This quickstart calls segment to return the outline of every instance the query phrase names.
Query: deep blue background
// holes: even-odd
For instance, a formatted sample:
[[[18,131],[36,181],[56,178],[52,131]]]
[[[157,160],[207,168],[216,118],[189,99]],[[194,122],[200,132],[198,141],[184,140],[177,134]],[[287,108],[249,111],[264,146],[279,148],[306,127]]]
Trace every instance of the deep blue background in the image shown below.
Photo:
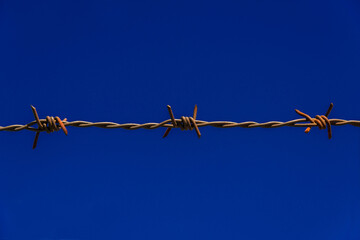
[[[191,115],[194,104],[199,104],[198,120],[260,121],[278,120],[283,121],[297,118],[295,107],[312,115],[325,113],[330,101],[335,105],[330,118],[360,119],[359,96],[360,78],[360,3],[354,0],[324,1],[243,1],[225,2],[209,1],[147,2],[127,1],[29,1],[1,0],[0,5],[0,126],[33,121],[30,104],[36,106],[41,117],[56,115],[73,120],[128,122],[158,122],[168,119],[167,104],[172,106],[176,117]],[[167,139],[160,138],[166,129],[129,131],[120,129],[69,128],[69,137],[60,132],[49,134],[41,133],[36,151],[31,149],[34,132],[0,132],[0,239],[207,239],[360,239],[360,136],[358,127],[333,127],[333,139],[328,140],[326,131],[313,130],[307,135],[302,128],[255,129],[233,129],[201,128],[202,138],[198,139],[194,131],[172,130]]]

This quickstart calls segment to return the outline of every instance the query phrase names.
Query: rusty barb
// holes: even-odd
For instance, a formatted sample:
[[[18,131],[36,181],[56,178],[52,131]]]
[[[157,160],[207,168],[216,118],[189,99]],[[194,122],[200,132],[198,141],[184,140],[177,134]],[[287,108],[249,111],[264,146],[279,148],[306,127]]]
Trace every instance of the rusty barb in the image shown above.
[[[62,120],[58,117],[53,117],[47,116],[45,120],[40,120],[35,107],[31,105],[31,108],[33,112],[35,119],[36,122],[38,126],[33,144],[33,149],[35,149],[36,148],[38,139],[40,132],[45,131],[48,133],[49,133],[60,130],[60,128],[61,128],[67,136],[68,133],[66,128],[64,125],[63,121],[67,121],[67,119]]]
[[[36,132],[33,148],[36,147],[40,132],[44,131],[49,133],[62,129],[67,136],[67,131],[65,126],[82,127],[96,127],[110,129],[120,128],[129,130],[144,129],[150,129],[150,130],[162,127],[167,128],[163,136],[163,139],[168,135],[172,128],[179,128],[182,130],[191,130],[195,129],[197,135],[200,139],[201,134],[198,128],[209,126],[220,128],[232,128],[236,127],[247,128],[275,128],[288,126],[289,127],[306,127],[305,133],[308,133],[312,127],[319,127],[319,129],[327,129],[329,140],[332,136],[332,126],[353,125],[351,126],[360,127],[360,120],[328,119],[328,117],[333,107],[332,102],[325,115],[317,115],[313,118],[297,109],[295,112],[305,118],[291,120],[286,122],[276,121],[272,121],[261,123],[250,121],[242,122],[220,121],[209,121],[197,120],[197,104],[194,108],[193,116],[189,117],[182,117],[179,119],[175,119],[173,112],[170,106],[167,107],[170,117],[171,118],[159,123],[122,123],[122,124],[111,122],[99,122],[77,121],[68,122],[66,119],[61,120],[59,117],[50,117],[48,116],[44,119],[40,119],[36,111],[35,107],[31,106],[35,119],[36,120],[24,125],[19,124],[6,126],[0,126],[0,131],[15,131],[28,130]],[[37,124],[37,128],[32,127]]]
[[[172,111],[171,106],[167,105],[172,124],[172,127],[168,127],[165,132],[163,136],[164,139],[169,133],[172,128],[179,128],[182,130],[192,130],[195,128],[197,135],[200,139],[201,135],[196,122],[197,112],[197,105],[195,105],[193,115],[193,117],[186,117],[182,116],[181,119],[177,120],[175,119]]]
[[[325,115],[316,115],[315,118],[312,118],[308,115],[296,109],[295,110],[298,114],[306,118],[306,120],[310,121],[312,123],[316,124],[319,128],[320,129],[328,129],[328,138],[331,139],[332,135],[331,124],[328,118],[329,115],[333,107],[333,103],[331,103]],[[309,133],[311,129],[311,126],[310,126],[306,128],[305,133]]]

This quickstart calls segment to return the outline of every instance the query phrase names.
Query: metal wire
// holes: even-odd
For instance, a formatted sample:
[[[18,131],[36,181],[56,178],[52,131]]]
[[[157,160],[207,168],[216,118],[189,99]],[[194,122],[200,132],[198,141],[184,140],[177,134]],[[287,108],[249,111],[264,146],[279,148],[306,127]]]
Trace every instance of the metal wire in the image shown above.
[[[295,110],[298,114],[306,118],[296,119],[284,122],[278,121],[272,121],[261,123],[253,121],[238,122],[226,121],[210,121],[198,120],[196,119],[197,111],[197,106],[195,106],[193,117],[182,117],[179,119],[175,119],[170,106],[168,106],[170,117],[171,118],[159,123],[148,122],[150,123],[126,123],[104,122],[74,121],[60,120],[59,116],[54,118],[48,117],[45,119],[38,119],[35,107],[33,110],[36,120],[24,125],[19,124],[6,126],[0,126],[0,131],[11,131],[15,132],[23,130],[27,130],[37,132],[37,134],[44,131],[50,132],[62,129],[67,135],[67,131],[65,127],[71,126],[84,128],[89,127],[94,127],[110,129],[120,128],[128,130],[145,129],[156,129],[161,127],[168,128],[163,137],[166,137],[169,132],[172,128],[180,128],[183,130],[191,130],[195,128],[198,136],[201,136],[200,132],[198,128],[210,126],[220,128],[232,128],[236,127],[247,128],[275,128],[288,126],[289,127],[308,127],[304,132],[309,132],[311,127],[317,126],[321,129],[328,128],[329,138],[331,138],[331,126],[351,125],[356,127],[360,127],[360,120],[328,119],[327,117],[331,110],[333,105],[331,104],[326,114],[321,116],[317,115],[314,119],[306,114],[299,111],[300,110]],[[37,136],[34,142],[34,149],[36,146]],[[38,124],[38,129],[32,126]]]
[[[300,119],[296,119],[285,122],[277,121],[272,121],[261,123],[256,122],[252,121],[241,122],[223,121],[210,121],[196,120],[196,123],[199,128],[209,126],[220,128],[232,128],[236,127],[247,128],[275,128],[287,126],[290,127],[313,127],[318,125],[314,123],[303,123],[308,121],[306,120],[308,119],[302,118]],[[169,119],[159,123],[145,123],[141,124],[137,123],[123,123],[123,124],[112,122],[103,122],[75,121],[63,121],[64,126],[81,127],[81,128],[92,127],[104,128],[111,129],[120,128],[128,130],[145,129],[156,129],[161,127],[170,128],[175,128],[171,123],[172,119]],[[19,124],[6,126],[0,126],[0,131],[12,131],[16,132],[21,130],[40,131],[36,128],[32,127],[37,121],[33,121],[29,123],[24,125]],[[360,127],[360,120],[329,119],[329,122],[334,126],[350,125]],[[182,123],[182,119],[175,119],[176,123],[180,124]],[[42,123],[46,123],[46,119],[39,119]]]

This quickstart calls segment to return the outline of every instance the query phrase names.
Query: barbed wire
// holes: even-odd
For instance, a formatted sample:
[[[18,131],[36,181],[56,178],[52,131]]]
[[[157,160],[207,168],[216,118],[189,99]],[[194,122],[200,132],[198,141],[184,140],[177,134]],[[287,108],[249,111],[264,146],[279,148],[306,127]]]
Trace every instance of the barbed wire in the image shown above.
[[[67,121],[66,118],[62,120],[58,117],[50,117],[48,116],[44,119],[39,119],[35,107],[31,106],[35,119],[34,121],[24,125],[19,124],[6,126],[0,126],[0,131],[11,131],[15,132],[23,130],[27,130],[36,132],[33,147],[35,149],[40,132],[53,132],[62,129],[67,136],[68,133],[66,127],[70,126],[83,128],[90,127],[94,127],[110,129],[114,129],[119,128],[128,130],[145,129],[156,129],[162,127],[168,128],[163,136],[165,138],[169,133],[172,128],[179,128],[182,130],[191,130],[195,129],[198,137],[200,138],[201,134],[199,128],[209,126],[220,128],[232,128],[236,127],[247,128],[275,128],[288,126],[289,127],[308,127],[304,132],[308,133],[312,127],[318,126],[321,129],[328,129],[328,138],[331,139],[332,135],[331,126],[335,126],[350,125],[360,127],[360,120],[328,119],[328,117],[334,105],[331,102],[330,106],[325,115],[317,115],[313,118],[306,114],[300,111],[295,109],[296,113],[304,117],[300,119],[296,119],[284,122],[278,121],[271,121],[260,123],[253,121],[238,122],[226,121],[211,121],[197,120],[197,105],[195,105],[194,112],[192,117],[182,117],[178,119],[175,118],[170,106],[167,106],[170,117],[171,118],[159,123],[129,123],[101,122],[77,121]],[[32,126],[38,124],[38,129]]]

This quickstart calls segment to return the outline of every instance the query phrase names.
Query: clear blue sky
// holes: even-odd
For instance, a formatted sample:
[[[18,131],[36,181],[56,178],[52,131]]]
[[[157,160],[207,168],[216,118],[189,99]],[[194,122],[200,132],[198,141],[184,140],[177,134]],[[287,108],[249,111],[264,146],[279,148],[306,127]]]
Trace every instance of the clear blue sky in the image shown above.
[[[0,126],[33,121],[30,104],[36,106],[41,117],[49,115],[75,120],[127,122],[159,122],[169,118],[166,105],[172,105],[176,117],[191,115],[195,103],[199,105],[198,120],[264,121],[277,120],[283,121],[298,118],[293,109],[299,109],[311,115],[324,114],[330,102],[335,102],[331,118],[360,119],[359,99],[360,75],[360,3],[354,0],[330,1],[164,1],[33,1],[1,0],[0,5]],[[165,129],[131,131],[119,129],[70,128],[68,137],[61,132],[40,135],[37,150],[32,150],[33,132],[0,132],[0,239],[56,240],[117,239],[302,239],[351,240],[360,239],[360,129],[349,126],[333,127],[333,139],[328,140],[326,130],[314,129],[307,135],[302,128],[257,129],[233,129],[201,128],[202,138],[198,139],[194,131],[173,130],[166,139],[161,139]]]

